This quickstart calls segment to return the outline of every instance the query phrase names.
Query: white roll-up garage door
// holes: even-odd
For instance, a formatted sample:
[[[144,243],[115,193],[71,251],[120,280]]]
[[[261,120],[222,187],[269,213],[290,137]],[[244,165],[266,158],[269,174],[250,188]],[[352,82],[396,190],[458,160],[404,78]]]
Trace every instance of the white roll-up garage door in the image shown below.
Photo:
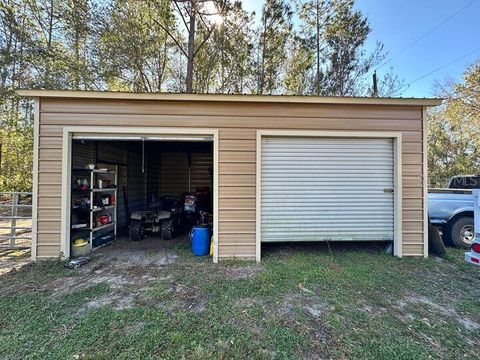
[[[262,137],[261,166],[261,242],[301,241],[367,241],[394,240],[394,152],[392,139],[352,138],[292,138]]]

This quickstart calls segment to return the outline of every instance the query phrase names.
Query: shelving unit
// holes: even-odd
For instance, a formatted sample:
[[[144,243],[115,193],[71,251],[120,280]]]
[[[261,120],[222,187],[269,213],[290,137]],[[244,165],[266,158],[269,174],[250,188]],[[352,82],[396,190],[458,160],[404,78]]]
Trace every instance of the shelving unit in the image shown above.
[[[71,228],[71,242],[78,238],[88,239],[90,250],[93,250],[115,239],[117,230],[117,196],[118,176],[117,168],[115,165],[114,170],[75,168],[72,169],[72,200],[71,217],[72,221]],[[97,219],[102,216],[106,216],[111,220],[107,223],[98,225]],[[80,225],[86,225],[82,227],[77,227]]]

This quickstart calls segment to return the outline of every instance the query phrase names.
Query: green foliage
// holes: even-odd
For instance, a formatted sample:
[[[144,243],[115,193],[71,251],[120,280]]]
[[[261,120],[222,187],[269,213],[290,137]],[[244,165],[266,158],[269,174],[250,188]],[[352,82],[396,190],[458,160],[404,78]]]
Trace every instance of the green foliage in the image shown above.
[[[311,86],[310,82],[311,78],[309,71],[313,68],[314,57],[312,52],[303,39],[299,38],[294,38],[289,41],[290,53],[289,51],[288,60],[286,65],[284,82],[286,90],[288,94],[305,95],[309,93]]]
[[[362,48],[371,30],[367,20],[361,12],[353,9],[353,0],[346,0],[335,3],[335,10],[331,20],[327,23],[325,31],[325,38],[328,45],[329,51],[328,59],[329,63],[327,67],[325,79],[325,93],[346,96],[357,93],[356,86],[359,86],[358,77],[370,70],[370,59],[365,60]],[[375,52],[372,56],[379,56]]]
[[[256,92],[259,94],[273,94],[279,91],[281,74],[280,71],[287,58],[286,46],[292,27],[292,17],[293,13],[290,6],[283,0],[266,0],[263,7],[260,23],[260,28],[258,31],[258,57],[256,67],[256,75],[257,79]]]
[[[428,116],[428,141],[429,145],[428,162],[430,182],[431,187],[444,187],[451,176],[463,174],[480,174],[480,61],[467,69],[462,82],[450,86],[439,95],[446,98],[445,104],[440,108],[429,111]]]
[[[170,46],[165,32],[155,20],[162,21],[165,26],[171,27],[175,26],[172,12],[167,0],[158,0],[146,2],[136,1],[115,0],[106,6],[96,19],[96,45],[95,50],[97,54],[99,75],[104,78],[107,90],[119,91],[117,90],[140,92],[159,92],[164,88],[170,74],[168,54]]]
[[[196,92],[235,93],[242,93],[247,92],[251,85],[253,70],[254,45],[253,14],[249,13],[242,8],[242,4],[237,0],[227,7],[223,18],[223,22],[216,27],[211,36],[211,41],[207,42],[195,58],[195,82],[194,87]],[[203,27],[200,30],[204,32],[208,30]]]
[[[1,159],[0,160],[0,191],[32,191],[32,182],[31,171],[33,164],[33,130],[30,125],[21,127],[5,127],[0,130]]]
[[[289,68],[291,72],[300,72],[305,80],[306,92],[324,96],[333,95],[343,96],[366,95],[371,95],[370,76],[371,70],[383,60],[386,54],[383,49],[383,45],[379,43],[370,54],[365,51],[364,46],[371,31],[367,18],[360,11],[355,9],[353,0],[297,0],[296,5],[301,25],[299,35],[306,46],[298,48],[291,48],[291,52],[300,52],[299,56],[305,58],[313,58],[311,62],[292,63]],[[401,80],[390,72],[380,78],[380,95],[390,96],[400,89]]]

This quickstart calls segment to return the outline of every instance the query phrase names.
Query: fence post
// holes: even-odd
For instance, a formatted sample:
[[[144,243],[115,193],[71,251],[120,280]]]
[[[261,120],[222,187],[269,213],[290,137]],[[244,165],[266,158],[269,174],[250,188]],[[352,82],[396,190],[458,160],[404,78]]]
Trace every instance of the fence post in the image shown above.
[[[11,222],[11,236],[10,243],[11,247],[15,247],[16,237],[16,224],[17,212],[19,200],[19,194],[17,193],[13,193],[12,196],[12,201]]]

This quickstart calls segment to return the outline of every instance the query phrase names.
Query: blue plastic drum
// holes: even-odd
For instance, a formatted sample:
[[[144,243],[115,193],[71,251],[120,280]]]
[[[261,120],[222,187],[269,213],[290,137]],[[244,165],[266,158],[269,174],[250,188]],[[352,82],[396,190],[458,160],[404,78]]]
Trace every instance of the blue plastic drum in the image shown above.
[[[202,225],[194,225],[192,232],[192,251],[195,256],[204,256],[208,255],[210,251],[210,247],[211,231],[210,227]]]

